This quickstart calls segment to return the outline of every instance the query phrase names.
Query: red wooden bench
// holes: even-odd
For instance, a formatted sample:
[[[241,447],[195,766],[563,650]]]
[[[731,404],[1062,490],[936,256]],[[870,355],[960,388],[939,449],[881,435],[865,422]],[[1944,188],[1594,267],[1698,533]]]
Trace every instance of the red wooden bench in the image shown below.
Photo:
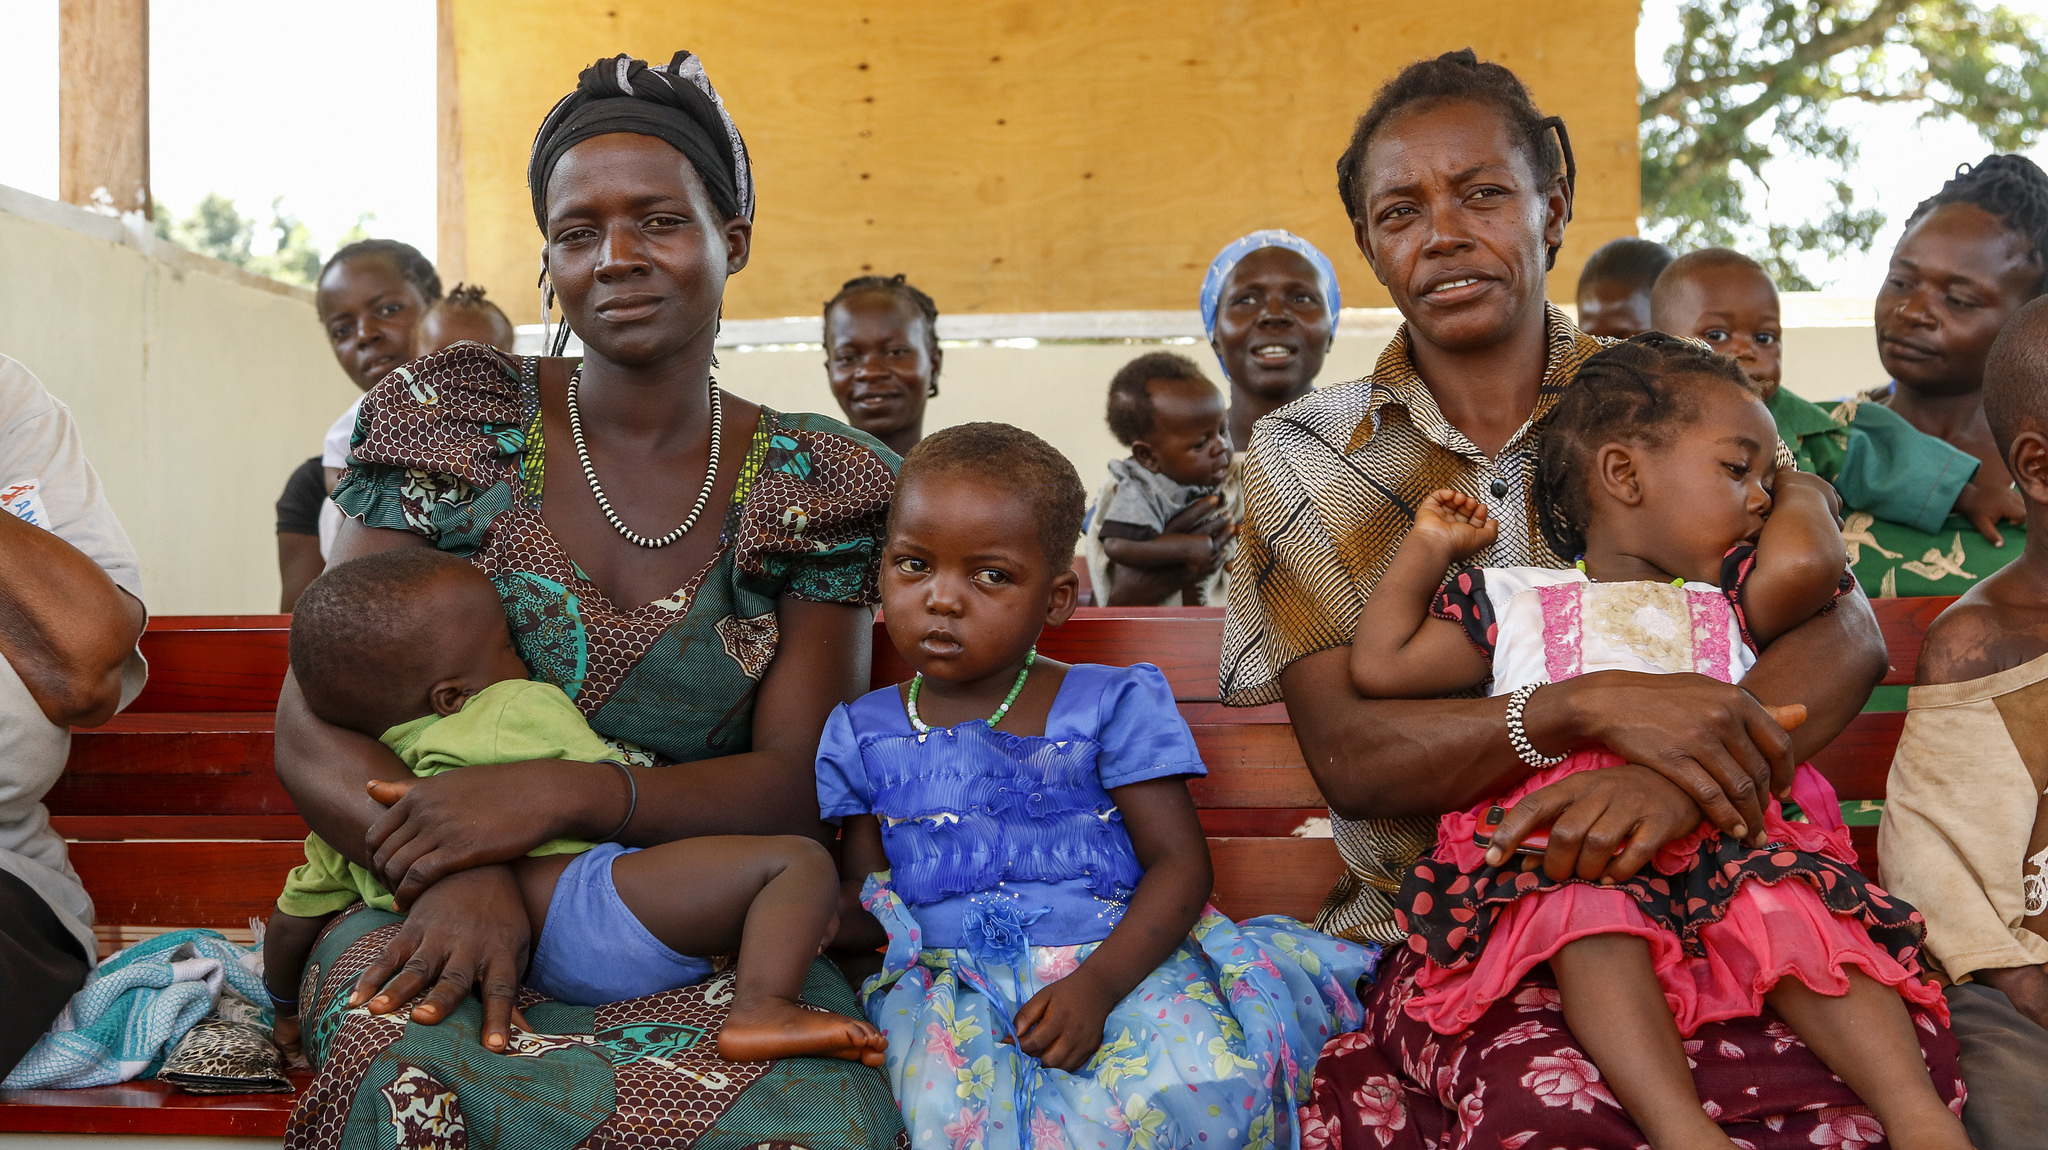
[[[286,663],[287,618],[281,616],[158,618],[142,641],[151,666],[150,685],[132,707],[103,727],[77,733],[68,770],[47,798],[55,826],[72,841],[72,859],[97,904],[103,951],[157,930],[188,926],[236,929],[267,914],[285,871],[300,860],[305,827],[272,772],[273,710]],[[1222,609],[1088,609],[1040,642],[1045,655],[1068,662],[1155,663],[1165,672],[1211,772],[1192,787],[1215,861],[1215,905],[1234,918],[1276,912],[1310,920],[1342,868],[1321,821],[1328,811],[1303,762],[1283,707],[1225,708],[1217,700]],[[75,1091],[0,1091],[0,1132],[33,1132],[280,1137],[294,1099],[280,1094],[201,1098],[147,1082]],[[1847,799],[1880,799],[1901,716],[1865,713],[1815,761]],[[1891,653],[1890,683],[1909,683],[1924,632],[1948,599],[1882,600],[1876,605]],[[874,679],[878,686],[909,674],[878,630]],[[1857,828],[1858,848],[1873,862],[1875,828]]]

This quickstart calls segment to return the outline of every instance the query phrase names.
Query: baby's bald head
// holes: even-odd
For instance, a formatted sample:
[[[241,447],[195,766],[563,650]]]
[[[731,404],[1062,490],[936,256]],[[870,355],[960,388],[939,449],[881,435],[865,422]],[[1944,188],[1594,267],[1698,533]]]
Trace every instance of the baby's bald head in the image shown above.
[[[1651,290],[1652,326],[1669,334],[1690,335],[1683,327],[1701,301],[1697,297],[1709,294],[1713,285],[1725,278],[1731,282],[1754,279],[1771,285],[1770,275],[1758,262],[1729,248],[1706,248],[1676,258],[1659,276]]]

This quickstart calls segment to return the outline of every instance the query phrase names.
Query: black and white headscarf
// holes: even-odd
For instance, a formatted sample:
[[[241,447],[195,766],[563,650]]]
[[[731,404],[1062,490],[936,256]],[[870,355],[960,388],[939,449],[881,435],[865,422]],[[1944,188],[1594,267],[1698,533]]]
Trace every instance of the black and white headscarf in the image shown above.
[[[558,101],[543,122],[535,138],[527,175],[536,221],[545,232],[547,182],[562,155],[576,144],[599,135],[622,132],[649,135],[672,145],[688,159],[705,184],[713,202],[726,218],[755,216],[755,193],[746,145],[696,56],[680,50],[667,65],[655,67],[624,54],[594,63],[580,74],[575,90]]]

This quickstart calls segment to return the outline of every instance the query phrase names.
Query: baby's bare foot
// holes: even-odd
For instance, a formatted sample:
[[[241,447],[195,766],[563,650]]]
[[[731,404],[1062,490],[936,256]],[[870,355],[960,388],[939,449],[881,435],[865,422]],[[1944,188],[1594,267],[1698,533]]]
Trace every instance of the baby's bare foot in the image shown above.
[[[872,1024],[831,1012],[808,1009],[786,999],[766,998],[732,1008],[720,1032],[717,1047],[720,1057],[729,1061],[765,1061],[798,1056],[835,1057],[880,1067],[885,1061],[886,1040]]]

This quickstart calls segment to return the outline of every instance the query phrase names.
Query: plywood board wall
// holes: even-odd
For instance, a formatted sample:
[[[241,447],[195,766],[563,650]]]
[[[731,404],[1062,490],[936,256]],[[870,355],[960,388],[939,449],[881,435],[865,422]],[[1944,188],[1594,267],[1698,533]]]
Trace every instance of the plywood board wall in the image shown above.
[[[688,0],[444,0],[443,51],[443,147],[443,262],[504,300],[521,323],[534,318],[539,245],[523,174],[533,132],[546,111],[592,60],[622,51],[660,61],[685,46],[702,57],[755,155],[760,201],[753,263],[730,285],[726,314],[743,318],[813,313],[846,277],[906,271],[950,313],[1192,308],[1206,264],[1225,241],[1257,227],[1287,227],[1312,239],[1337,260],[1347,305],[1380,306],[1387,298],[1356,251],[1334,187],[1333,164],[1374,90],[1407,61],[1468,45],[1522,74],[1543,109],[1566,117],[1580,158],[1579,205],[1551,293],[1567,297],[1585,253],[1614,236],[1634,233],[1638,200],[1634,0],[1510,4],[1457,0],[1418,5],[1338,0],[892,0],[887,4],[816,0],[712,4]]]

